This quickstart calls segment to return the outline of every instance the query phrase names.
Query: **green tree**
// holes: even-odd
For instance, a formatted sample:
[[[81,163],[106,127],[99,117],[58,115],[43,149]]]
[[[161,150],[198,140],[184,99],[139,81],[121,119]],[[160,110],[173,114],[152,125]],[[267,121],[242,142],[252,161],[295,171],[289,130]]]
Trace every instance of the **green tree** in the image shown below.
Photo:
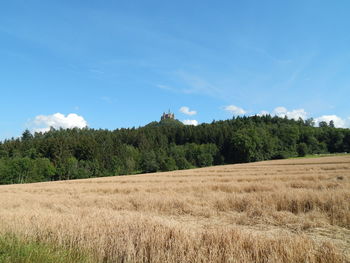
[[[319,122],[319,127],[322,128],[327,128],[328,127],[328,123],[326,121],[323,121]]]
[[[306,143],[301,143],[297,145],[297,149],[298,155],[299,157],[303,157],[306,156],[307,152],[308,154],[308,145],[307,147]]]
[[[34,167],[33,174],[32,172],[31,182],[38,182],[43,181],[52,180],[56,172],[56,170],[54,166],[50,161],[49,159],[45,158],[39,158],[34,161],[33,160]]]
[[[32,139],[33,139],[33,135],[31,133],[27,128],[22,134],[21,140],[24,141],[28,141]]]
[[[140,162],[141,162],[140,166],[142,170],[142,172],[149,173],[158,171],[159,167],[158,163],[157,162],[157,158],[155,152],[153,150],[146,152],[142,153]]]

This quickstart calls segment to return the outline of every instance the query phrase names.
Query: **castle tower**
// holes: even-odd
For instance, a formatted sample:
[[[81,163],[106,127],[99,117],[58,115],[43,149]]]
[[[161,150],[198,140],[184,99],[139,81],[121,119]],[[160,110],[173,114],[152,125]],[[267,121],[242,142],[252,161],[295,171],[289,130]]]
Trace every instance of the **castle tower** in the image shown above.
[[[161,120],[170,119],[175,119],[175,117],[174,113],[171,113],[170,108],[168,112],[168,113],[163,112],[163,115],[161,116]]]

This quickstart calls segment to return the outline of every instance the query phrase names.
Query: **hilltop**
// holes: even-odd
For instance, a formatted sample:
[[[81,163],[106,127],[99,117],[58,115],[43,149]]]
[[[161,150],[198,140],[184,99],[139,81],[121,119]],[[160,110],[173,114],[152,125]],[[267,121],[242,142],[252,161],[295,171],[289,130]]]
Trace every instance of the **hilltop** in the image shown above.
[[[149,128],[154,127],[160,127],[164,126],[173,127],[181,127],[185,125],[180,121],[176,119],[164,119],[157,122],[155,121],[148,124],[145,127]]]

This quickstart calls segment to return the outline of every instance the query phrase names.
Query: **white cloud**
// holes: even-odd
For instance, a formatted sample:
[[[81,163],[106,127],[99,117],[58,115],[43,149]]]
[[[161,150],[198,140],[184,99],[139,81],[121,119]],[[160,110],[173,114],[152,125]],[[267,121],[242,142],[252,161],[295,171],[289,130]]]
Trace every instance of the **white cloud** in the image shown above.
[[[315,121],[316,125],[323,121],[327,122],[328,125],[330,121],[333,120],[335,127],[341,128],[345,128],[350,127],[350,118],[347,119],[349,120],[345,120],[341,118],[336,115],[323,115],[323,116],[316,118]]]
[[[261,116],[269,115],[271,114],[267,111],[264,110],[262,111],[256,115]]]
[[[276,115],[276,116],[284,118],[285,117],[290,118],[288,119],[293,119],[297,120],[300,118],[304,119],[304,121],[307,117],[307,112],[303,109],[295,109],[291,111],[289,111],[284,107],[278,107],[274,109],[272,115]]]
[[[307,112],[303,109],[297,109],[290,111],[289,111],[284,107],[278,107],[273,110],[273,111],[271,115],[273,115],[284,118],[285,116],[290,119],[294,119],[297,120],[300,118],[306,120],[308,116]],[[318,126],[320,122],[325,121],[328,125],[331,120],[333,120],[335,127],[342,128],[350,128],[350,117],[347,119],[343,119],[340,117],[336,115],[324,115],[322,116],[314,119],[316,126]],[[271,114],[267,111],[262,111],[257,115],[260,116]]]
[[[182,107],[178,110],[184,114],[189,115],[195,115],[198,113],[194,110],[190,111],[189,107],[184,106]]]
[[[60,113],[54,113],[56,114],[48,115],[39,115],[34,118],[35,119],[30,122],[31,127],[34,132],[46,132],[50,130],[50,127],[57,128],[55,129],[61,128],[65,129],[72,128],[84,128],[88,125],[86,121],[83,117],[78,115],[74,113],[69,114],[66,116]]]
[[[280,117],[283,116],[285,116],[287,113],[288,112],[286,108],[284,107],[276,107],[273,111],[274,114]]]
[[[235,115],[242,115],[246,113],[247,112],[243,109],[234,105],[228,105],[230,106],[226,106],[224,109]]]
[[[183,122],[182,120],[183,124],[188,125],[192,125],[197,126],[198,125],[198,121],[196,120],[183,120]]]

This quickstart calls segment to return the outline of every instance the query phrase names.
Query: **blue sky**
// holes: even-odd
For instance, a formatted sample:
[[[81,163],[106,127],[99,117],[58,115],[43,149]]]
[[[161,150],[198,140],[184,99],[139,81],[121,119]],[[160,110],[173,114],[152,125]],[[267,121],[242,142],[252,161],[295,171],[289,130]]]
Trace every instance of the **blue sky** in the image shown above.
[[[19,136],[24,129],[45,130],[49,126],[106,128],[137,127],[159,119],[162,112],[171,109],[179,120],[194,124],[230,118],[234,115],[248,115],[268,113],[291,118],[301,117],[322,120],[335,119],[338,127],[350,127],[350,33],[350,1],[197,1],[111,1],[73,0],[27,1],[11,0],[0,3],[0,139]]]

